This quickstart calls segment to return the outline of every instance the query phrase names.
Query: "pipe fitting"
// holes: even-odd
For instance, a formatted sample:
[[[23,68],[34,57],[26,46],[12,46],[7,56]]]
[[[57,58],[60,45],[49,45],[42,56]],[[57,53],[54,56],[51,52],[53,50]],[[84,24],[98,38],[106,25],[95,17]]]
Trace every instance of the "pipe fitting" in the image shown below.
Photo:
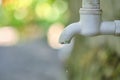
[[[81,35],[86,36],[95,36],[99,34],[99,30],[101,23],[101,13],[102,13],[100,9],[87,9],[81,8],[80,11],[80,15],[81,29]]]
[[[100,32],[101,35],[111,35],[120,36],[120,20],[116,20],[114,21],[109,21],[103,22],[101,23]]]

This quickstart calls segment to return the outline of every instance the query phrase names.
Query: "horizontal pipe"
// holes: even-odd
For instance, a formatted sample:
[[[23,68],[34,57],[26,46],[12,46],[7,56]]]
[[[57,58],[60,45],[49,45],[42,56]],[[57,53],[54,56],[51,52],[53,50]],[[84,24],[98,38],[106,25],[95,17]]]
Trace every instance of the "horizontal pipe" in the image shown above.
[[[120,20],[116,20],[114,21],[116,26],[115,34],[116,36],[120,36]]]
[[[107,22],[103,22],[101,23],[100,32],[101,35],[115,35],[116,26],[114,21],[105,21]]]

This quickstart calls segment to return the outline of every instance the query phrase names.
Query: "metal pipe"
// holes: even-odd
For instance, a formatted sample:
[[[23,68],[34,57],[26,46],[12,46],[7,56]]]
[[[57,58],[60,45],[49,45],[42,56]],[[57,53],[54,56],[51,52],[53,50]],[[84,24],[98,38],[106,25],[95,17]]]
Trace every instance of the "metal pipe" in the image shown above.
[[[70,42],[72,38],[73,37],[77,34],[80,34],[80,23],[78,22],[76,23],[74,23],[67,26],[62,33],[60,38],[59,41],[61,44],[66,44],[70,43]]]
[[[82,2],[82,6],[83,8],[92,9],[99,9],[100,7],[100,0],[83,0]]]

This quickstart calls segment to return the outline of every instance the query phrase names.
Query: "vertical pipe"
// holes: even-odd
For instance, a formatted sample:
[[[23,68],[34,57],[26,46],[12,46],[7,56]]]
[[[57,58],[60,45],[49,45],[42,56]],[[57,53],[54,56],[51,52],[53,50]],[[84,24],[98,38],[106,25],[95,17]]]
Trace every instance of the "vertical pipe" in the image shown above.
[[[100,9],[100,0],[83,0],[82,3],[82,7],[88,9]]]
[[[101,15],[100,4],[100,0],[83,0],[82,4],[82,8],[80,10],[80,17],[81,27],[82,25],[81,30],[81,34],[89,36],[94,36],[99,34],[99,32],[101,21]]]

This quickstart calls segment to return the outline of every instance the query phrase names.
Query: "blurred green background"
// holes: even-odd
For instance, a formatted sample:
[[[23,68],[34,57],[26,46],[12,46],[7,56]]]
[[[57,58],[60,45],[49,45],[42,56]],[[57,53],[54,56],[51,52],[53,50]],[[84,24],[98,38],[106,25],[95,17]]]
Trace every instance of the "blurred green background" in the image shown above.
[[[0,40],[0,44],[3,45],[12,45],[24,40],[27,40],[36,38],[40,37],[46,37],[51,47],[59,49],[62,46],[58,43],[58,39],[60,34],[65,26],[73,22],[75,22],[79,20],[79,9],[81,6],[81,0],[2,0],[2,2],[0,6],[0,36],[1,36]],[[120,39],[119,37],[111,36],[101,36],[89,38],[81,36],[76,36],[74,48],[69,59],[65,62],[65,67],[68,73],[69,80],[120,80]],[[120,19],[120,0],[101,0],[101,8],[103,12],[102,16],[103,20],[109,20]],[[2,36],[2,35],[7,36],[5,37]]]

